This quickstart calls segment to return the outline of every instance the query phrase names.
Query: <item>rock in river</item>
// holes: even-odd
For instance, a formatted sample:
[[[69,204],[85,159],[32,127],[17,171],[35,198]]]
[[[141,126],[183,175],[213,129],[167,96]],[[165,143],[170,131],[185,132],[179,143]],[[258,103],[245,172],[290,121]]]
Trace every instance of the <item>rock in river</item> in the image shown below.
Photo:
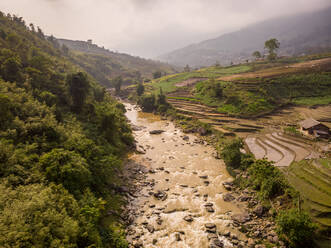
[[[233,201],[235,198],[232,194],[228,193],[224,195],[223,196],[223,200],[227,202]]]
[[[246,213],[242,213],[244,214],[236,214],[232,216],[232,219],[237,222],[242,223],[244,223],[250,220],[251,219],[249,215]]]
[[[148,133],[153,134],[160,134],[166,131],[162,130],[153,130]]]
[[[183,218],[183,219],[188,222],[192,222],[194,220],[192,216],[190,215],[188,215]]]
[[[153,194],[156,199],[161,200],[163,201],[167,199],[167,193],[163,191],[160,191],[159,189],[159,191]]]

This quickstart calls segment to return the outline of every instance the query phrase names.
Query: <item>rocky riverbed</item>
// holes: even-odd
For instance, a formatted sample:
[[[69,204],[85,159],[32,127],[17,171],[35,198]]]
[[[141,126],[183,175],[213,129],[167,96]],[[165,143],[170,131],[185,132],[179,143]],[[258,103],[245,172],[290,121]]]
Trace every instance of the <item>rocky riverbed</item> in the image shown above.
[[[130,157],[125,169],[128,183],[128,187],[123,189],[126,195],[128,202],[123,215],[128,225],[127,232],[127,239],[133,247],[189,247],[193,248],[222,247],[266,247],[260,244],[261,240],[270,242],[276,247],[282,246],[274,230],[274,224],[268,217],[268,210],[262,207],[254,197],[254,192],[246,190],[242,192],[236,190],[232,183],[233,179],[228,173],[222,160],[215,158],[214,148],[198,137],[191,134],[184,134],[170,122],[152,114],[140,113],[135,106],[125,103],[127,110],[126,114],[132,125],[137,143],[137,152]]]

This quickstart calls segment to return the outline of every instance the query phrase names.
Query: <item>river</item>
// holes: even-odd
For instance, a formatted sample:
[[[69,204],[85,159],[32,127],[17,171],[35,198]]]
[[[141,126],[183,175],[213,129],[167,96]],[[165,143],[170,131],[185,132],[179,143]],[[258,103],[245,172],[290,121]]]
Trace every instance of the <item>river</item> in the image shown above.
[[[236,201],[224,202],[223,197],[227,192],[222,183],[233,180],[226,169],[223,161],[212,156],[215,151],[212,147],[195,135],[182,133],[171,121],[161,120],[159,116],[138,111],[136,107],[126,103],[127,116],[134,128],[134,135],[138,146],[142,153],[136,153],[130,156],[130,164],[138,164],[143,168],[144,174],[136,183],[139,190],[128,206],[134,211],[135,217],[128,229],[128,241],[136,247],[161,247],[192,248],[223,247],[235,247],[239,244],[245,247],[244,242],[248,239],[234,226],[231,216],[244,213],[245,209],[243,203]],[[161,134],[149,134],[153,130],[164,130]]]

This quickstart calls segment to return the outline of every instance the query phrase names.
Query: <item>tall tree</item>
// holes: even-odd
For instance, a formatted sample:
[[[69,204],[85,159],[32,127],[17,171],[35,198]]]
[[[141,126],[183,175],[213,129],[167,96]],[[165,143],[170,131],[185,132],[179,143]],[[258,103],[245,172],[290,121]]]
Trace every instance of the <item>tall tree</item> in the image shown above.
[[[141,83],[138,83],[136,91],[137,91],[137,95],[140,96],[143,94],[145,89],[143,83],[139,82]]]
[[[280,46],[280,42],[277,39],[273,38],[268,40],[265,43],[265,49],[267,49],[269,53],[268,58],[270,60],[275,60],[277,56],[276,51]]]
[[[113,84],[115,89],[115,93],[118,94],[120,93],[121,87],[123,83],[123,80],[121,76],[116,77],[113,81]]]
[[[82,72],[78,72],[78,73],[70,75],[67,79],[69,87],[69,90],[72,98],[73,104],[73,110],[78,113],[80,112],[85,102],[90,86],[88,79],[86,74]]]
[[[191,69],[190,69],[189,65],[186,65],[184,68],[184,72],[190,72]]]

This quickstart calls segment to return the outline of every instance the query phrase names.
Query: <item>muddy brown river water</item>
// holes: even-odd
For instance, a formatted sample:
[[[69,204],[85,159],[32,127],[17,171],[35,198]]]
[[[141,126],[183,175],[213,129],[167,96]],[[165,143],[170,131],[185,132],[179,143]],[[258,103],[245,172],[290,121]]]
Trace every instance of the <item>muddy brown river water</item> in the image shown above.
[[[231,219],[231,215],[244,213],[245,209],[241,203],[236,201],[227,202],[222,199],[227,192],[221,183],[232,180],[226,169],[223,161],[213,157],[214,149],[195,136],[182,133],[171,121],[162,120],[157,116],[140,112],[133,105],[125,104],[127,111],[126,115],[135,128],[134,135],[138,146],[143,154],[134,154],[130,156],[130,160],[146,169],[146,177],[140,183],[145,184],[137,195],[130,203],[130,207],[135,209],[135,217],[128,229],[128,241],[138,247],[166,247],[191,248],[222,247],[217,245],[219,240],[227,247],[234,247],[230,239],[245,240],[244,235],[237,230]],[[163,130],[162,134],[149,134],[153,130]]]

